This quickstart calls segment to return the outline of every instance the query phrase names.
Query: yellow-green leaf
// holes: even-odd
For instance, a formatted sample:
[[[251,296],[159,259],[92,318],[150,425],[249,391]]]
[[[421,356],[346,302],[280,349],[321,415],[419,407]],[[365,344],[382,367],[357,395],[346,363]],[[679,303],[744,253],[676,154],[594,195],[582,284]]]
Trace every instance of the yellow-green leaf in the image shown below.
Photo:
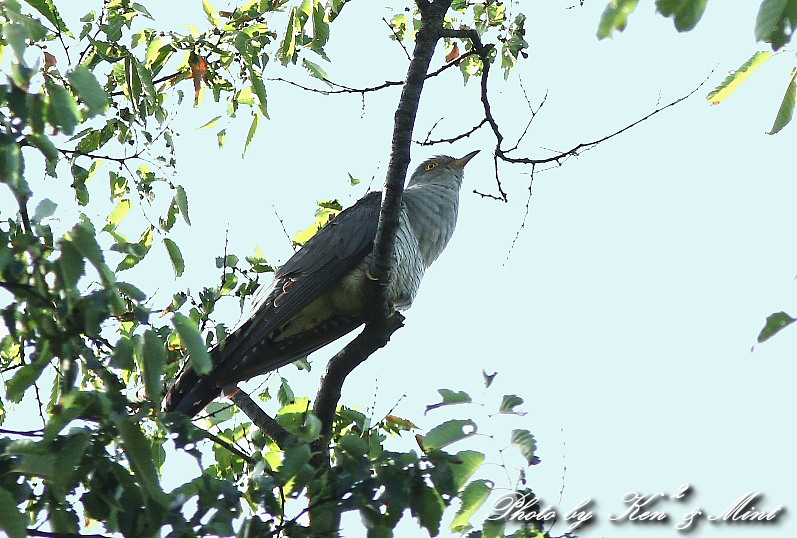
[[[198,128],[198,130],[201,130],[210,128],[215,126],[218,122],[221,117],[222,116],[216,116]]]
[[[730,73],[723,82],[707,95],[707,99],[712,105],[719,104],[732,94],[749,76],[772,56],[772,53],[768,51],[758,51],[737,70]]]
[[[107,218],[106,224],[103,230],[108,232],[115,230],[118,225],[125,217],[129,212],[132,207],[131,201],[127,199],[122,199]]]

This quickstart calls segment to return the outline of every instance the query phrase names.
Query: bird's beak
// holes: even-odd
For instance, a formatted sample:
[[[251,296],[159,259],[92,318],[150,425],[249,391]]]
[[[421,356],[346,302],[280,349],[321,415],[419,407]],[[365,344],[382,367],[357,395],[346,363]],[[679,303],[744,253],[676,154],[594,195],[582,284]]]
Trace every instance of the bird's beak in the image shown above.
[[[476,150],[472,152],[459,159],[455,160],[451,163],[452,166],[459,169],[463,169],[468,162],[476,155],[480,152],[480,150]]]

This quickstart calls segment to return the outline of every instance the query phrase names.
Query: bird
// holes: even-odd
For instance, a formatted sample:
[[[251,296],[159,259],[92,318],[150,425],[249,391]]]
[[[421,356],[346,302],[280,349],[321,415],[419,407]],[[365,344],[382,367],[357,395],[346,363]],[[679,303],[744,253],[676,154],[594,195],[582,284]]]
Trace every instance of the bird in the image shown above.
[[[199,375],[187,362],[164,397],[164,410],[180,412],[193,417],[221,393],[222,388],[274,370],[300,359],[354,330],[366,321],[366,287],[380,212],[382,192],[370,192],[343,211],[319,231],[275,271],[273,283],[266,291],[264,299],[245,322],[209,351],[214,366],[209,374]],[[459,197],[465,166],[480,150],[476,150],[460,158],[441,155],[426,159],[412,174],[404,190],[392,259],[393,272],[387,286],[387,300],[392,310],[405,310],[411,306],[426,270],[440,255],[453,235],[458,215]]]

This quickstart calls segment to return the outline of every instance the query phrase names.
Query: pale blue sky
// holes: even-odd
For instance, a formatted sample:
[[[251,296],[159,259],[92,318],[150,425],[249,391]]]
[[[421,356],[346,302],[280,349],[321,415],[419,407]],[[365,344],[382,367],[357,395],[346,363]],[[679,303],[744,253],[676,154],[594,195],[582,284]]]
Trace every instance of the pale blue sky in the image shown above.
[[[793,243],[795,188],[791,159],[797,126],[767,137],[794,61],[790,51],[773,59],[724,104],[710,108],[704,95],[757,50],[752,31],[757,3],[710,2],[704,19],[692,33],[676,34],[671,21],[653,14],[653,2],[642,1],[626,32],[599,43],[594,34],[605,1],[588,0],[583,7],[564,9],[573,2],[515,2],[511,10],[528,14],[529,57],[505,83],[497,70],[490,84],[494,111],[508,138],[522,130],[529,116],[517,75],[535,106],[548,91],[548,99],[521,147],[524,155],[541,157],[608,134],[693,89],[715,70],[693,98],[554,170],[537,175],[526,225],[508,253],[524,215],[529,170],[503,165],[502,176],[509,204],[479,198],[471,189],[494,192],[490,134],[486,129],[452,147],[412,147],[413,167],[430,154],[484,150],[467,168],[458,229],[449,247],[428,273],[403,329],[347,380],[342,403],[372,407],[377,420],[401,401],[393,412],[427,429],[449,417],[474,418],[495,440],[480,436],[451,448],[485,450],[489,462],[498,463],[512,428],[528,428],[537,438],[542,463],[526,471],[531,487],[550,504],[561,504],[562,513],[591,496],[595,521],[581,536],[671,538],[682,515],[697,506],[716,516],[746,491],[765,493],[757,508],[788,507],[775,526],[698,523],[700,537],[787,536],[797,529],[789,509],[796,506],[792,427],[795,331],[788,331],[750,352],[767,314],[795,306],[797,255]],[[222,254],[228,227],[231,253],[248,254],[259,244],[272,262],[281,263],[292,253],[272,205],[290,233],[309,224],[316,199],[339,198],[346,206],[383,181],[398,88],[367,96],[364,114],[359,96],[318,96],[275,82],[267,82],[271,120],[263,124],[245,159],[240,157],[248,119],[229,124],[227,149],[218,152],[214,132],[195,129],[217,114],[211,103],[195,111],[186,99],[174,124],[178,133],[178,181],[188,189],[193,226],[175,230],[188,269],[174,282],[166,258],[136,270],[162,303],[176,290],[216,282],[215,256]],[[387,40],[387,2],[350,3],[334,26],[326,70],[332,80],[355,87],[404,78],[407,60],[398,45]],[[476,83],[464,87],[454,70],[426,84],[414,137],[421,139],[439,118],[438,136],[454,135],[480,121]],[[686,482],[696,490],[685,500],[656,504],[671,515],[666,524],[613,524],[606,515],[623,513],[622,495],[630,491],[673,494]],[[162,23],[206,25],[200,2],[144,3]],[[343,344],[313,354],[311,374],[283,368],[298,394],[314,393],[325,360]],[[464,390],[488,406],[457,406],[423,415],[425,405],[438,401],[437,388]],[[504,393],[525,397],[524,417],[490,417]],[[307,81],[302,69],[286,70],[274,62],[265,75]],[[48,196],[71,198],[66,179],[47,181]],[[232,325],[239,317],[232,299],[215,319]],[[483,472],[504,488],[510,485],[501,468],[487,465]],[[503,454],[513,479],[522,461],[510,449]],[[495,384],[485,394],[480,370],[499,371]],[[103,178],[91,187],[100,199],[108,186]],[[397,536],[419,535],[405,520]],[[414,446],[411,436],[393,441],[398,449]],[[348,536],[360,535],[356,517],[348,523]],[[350,188],[347,172],[364,181]],[[217,9],[232,9],[234,2],[218,2]],[[444,60],[440,49],[432,66]]]

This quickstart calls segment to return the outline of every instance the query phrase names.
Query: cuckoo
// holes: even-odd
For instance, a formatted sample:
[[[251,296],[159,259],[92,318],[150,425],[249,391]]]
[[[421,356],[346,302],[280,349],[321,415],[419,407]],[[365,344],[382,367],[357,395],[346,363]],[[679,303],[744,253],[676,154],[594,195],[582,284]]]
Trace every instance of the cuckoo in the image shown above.
[[[346,209],[319,231],[278,270],[264,300],[247,321],[210,351],[214,369],[207,375],[200,376],[187,364],[165,396],[165,409],[194,416],[221,393],[221,388],[276,369],[302,358],[357,328],[365,322],[366,286],[381,205],[381,192],[371,192]],[[387,289],[387,299],[392,309],[403,310],[412,304],[425,271],[439,256],[452,236],[457,220],[459,196],[465,165],[477,154],[478,150],[459,158],[438,155],[423,162],[412,175],[404,190],[392,262],[393,271]]]

